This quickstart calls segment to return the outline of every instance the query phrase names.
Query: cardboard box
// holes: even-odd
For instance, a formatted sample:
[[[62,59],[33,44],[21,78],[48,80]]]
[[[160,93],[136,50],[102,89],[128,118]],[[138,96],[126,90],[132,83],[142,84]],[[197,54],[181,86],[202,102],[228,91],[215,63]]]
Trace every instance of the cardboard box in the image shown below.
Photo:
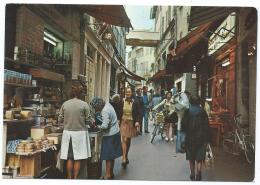
[[[31,136],[34,140],[39,139],[41,139],[41,137],[46,135],[50,133],[50,126],[44,126],[42,127],[32,127],[31,130]]]

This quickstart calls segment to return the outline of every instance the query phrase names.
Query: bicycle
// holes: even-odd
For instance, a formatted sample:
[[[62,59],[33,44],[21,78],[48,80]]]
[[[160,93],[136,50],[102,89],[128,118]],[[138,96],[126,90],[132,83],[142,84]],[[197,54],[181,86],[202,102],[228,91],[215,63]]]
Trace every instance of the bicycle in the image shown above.
[[[165,137],[164,130],[164,113],[162,112],[154,112],[155,114],[153,115],[157,115],[155,117],[155,123],[154,121],[155,126],[153,131],[152,134],[151,143],[152,143],[156,135],[161,135],[161,137],[162,141]]]
[[[249,134],[248,133],[248,129],[249,129],[248,125],[244,125],[240,124],[241,114],[239,114],[234,116],[234,127],[233,131],[230,132],[223,136],[222,144],[223,146],[223,150],[227,152],[228,153],[235,155],[240,155],[243,150],[245,157],[248,163],[252,163],[254,160],[254,156],[255,148],[252,136]]]

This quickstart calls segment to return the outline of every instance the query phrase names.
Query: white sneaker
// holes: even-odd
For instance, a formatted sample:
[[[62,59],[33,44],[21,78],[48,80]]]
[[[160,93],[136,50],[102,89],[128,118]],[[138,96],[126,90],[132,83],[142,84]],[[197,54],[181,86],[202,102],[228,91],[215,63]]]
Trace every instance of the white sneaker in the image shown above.
[[[166,136],[165,141],[169,141],[169,137],[168,139]]]
[[[174,138],[170,138],[170,141],[174,141]]]

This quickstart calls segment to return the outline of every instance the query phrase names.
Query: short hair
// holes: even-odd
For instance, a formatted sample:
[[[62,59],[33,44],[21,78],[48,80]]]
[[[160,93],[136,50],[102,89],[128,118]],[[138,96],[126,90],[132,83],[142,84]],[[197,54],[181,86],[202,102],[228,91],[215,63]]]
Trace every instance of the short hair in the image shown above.
[[[199,105],[201,102],[201,98],[197,95],[193,95],[189,98],[191,99],[189,100],[191,105]]]
[[[72,81],[71,90],[71,96],[74,97],[80,97],[81,93],[82,95],[83,90],[83,86],[78,80],[74,80]]]
[[[104,106],[105,105],[105,101],[103,100],[104,99],[98,96],[97,96],[95,97],[94,97],[90,103],[91,106],[95,109],[101,110]]]
[[[188,91],[186,90],[185,90],[184,93],[189,96],[192,94]]]
[[[119,103],[120,101],[120,95],[118,94],[114,94],[111,99],[113,103]]]

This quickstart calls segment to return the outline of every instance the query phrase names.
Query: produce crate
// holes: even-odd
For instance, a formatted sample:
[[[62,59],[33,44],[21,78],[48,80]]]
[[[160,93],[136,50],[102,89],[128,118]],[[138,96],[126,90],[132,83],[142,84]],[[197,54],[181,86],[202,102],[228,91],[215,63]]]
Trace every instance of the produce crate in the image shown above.
[[[32,176],[36,177],[40,175],[41,167],[41,153],[35,153],[34,155],[26,156],[20,156],[20,175],[23,176]]]

